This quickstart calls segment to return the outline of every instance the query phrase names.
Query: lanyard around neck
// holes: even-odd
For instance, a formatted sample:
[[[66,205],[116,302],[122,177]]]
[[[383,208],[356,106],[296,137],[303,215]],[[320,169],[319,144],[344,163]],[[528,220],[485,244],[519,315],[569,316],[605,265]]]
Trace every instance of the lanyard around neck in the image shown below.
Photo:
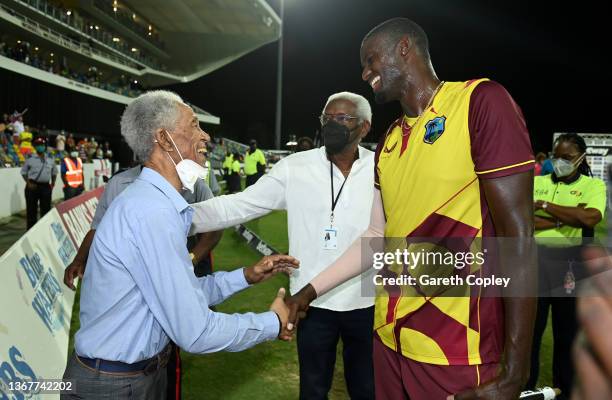
[[[339,199],[344,186],[348,178],[348,176],[346,176],[339,190],[338,195],[337,195],[334,200],[334,194],[333,173],[333,164],[330,160],[330,170],[331,192],[331,207],[330,224],[333,224],[334,215],[334,211]]]

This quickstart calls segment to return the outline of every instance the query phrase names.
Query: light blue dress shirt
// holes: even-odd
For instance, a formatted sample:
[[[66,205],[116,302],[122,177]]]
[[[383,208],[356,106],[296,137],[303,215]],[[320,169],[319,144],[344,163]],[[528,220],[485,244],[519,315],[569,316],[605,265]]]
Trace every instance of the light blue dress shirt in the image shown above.
[[[248,286],[242,268],[231,272],[220,272],[200,278],[195,277],[186,246],[186,239],[191,223],[193,210],[169,182],[152,169],[144,168],[140,176],[113,201],[97,229],[89,255],[81,289],[80,308],[80,328],[75,337],[75,350],[79,356],[132,363],[150,358],[158,353],[172,340],[185,351],[196,353],[209,353],[219,351],[241,351],[264,341],[275,339],[279,331],[279,320],[274,312],[235,314],[230,315],[211,311],[209,308]]]
[[[91,229],[97,229],[105,213],[112,202],[119,194],[138,178],[143,167],[139,165],[126,170],[113,176],[105,186],[104,191],[97,204],[95,214],[91,224]],[[181,196],[190,204],[207,200],[214,197],[213,193],[204,180],[198,179],[195,184],[193,193],[186,190],[181,192]]]

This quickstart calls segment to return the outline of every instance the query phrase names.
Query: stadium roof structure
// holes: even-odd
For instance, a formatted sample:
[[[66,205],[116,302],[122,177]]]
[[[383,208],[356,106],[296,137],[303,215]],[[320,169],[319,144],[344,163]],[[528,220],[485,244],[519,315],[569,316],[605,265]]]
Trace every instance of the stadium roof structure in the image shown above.
[[[78,7],[100,20],[155,56],[164,66],[163,71],[147,66],[139,71],[140,80],[154,86],[192,81],[205,75],[280,37],[281,19],[264,0],[122,0],[115,4],[119,7],[127,7],[130,11],[145,19],[155,27],[156,32],[164,44],[163,50],[156,47],[144,38],[127,29],[121,20],[109,16],[100,6],[101,0],[81,0]]]
[[[281,22],[279,17],[264,0],[122,0],[119,5],[124,4],[154,25],[164,43],[164,51],[157,52],[167,69],[162,73],[151,68],[146,69],[141,73],[153,85],[157,85],[192,81],[217,69],[268,43],[275,41],[279,38]],[[80,0],[80,7],[101,19],[109,25],[124,33],[134,40],[144,44],[146,40],[131,33],[118,21],[107,16],[96,6],[97,0]]]
[[[282,21],[264,0],[67,0],[60,3],[50,0],[1,0],[0,5],[0,28],[13,38],[42,46],[37,58],[51,60],[54,54],[57,66],[61,57],[67,57],[71,68],[83,75],[94,66],[106,80],[121,78],[148,88],[193,81],[280,37]],[[69,77],[62,77],[45,67],[37,73],[25,68],[19,68],[0,54],[0,66],[54,84],[116,102],[127,103],[135,93],[110,93],[99,85],[92,89],[85,84],[72,84]],[[201,122],[218,124],[220,119],[194,106]]]

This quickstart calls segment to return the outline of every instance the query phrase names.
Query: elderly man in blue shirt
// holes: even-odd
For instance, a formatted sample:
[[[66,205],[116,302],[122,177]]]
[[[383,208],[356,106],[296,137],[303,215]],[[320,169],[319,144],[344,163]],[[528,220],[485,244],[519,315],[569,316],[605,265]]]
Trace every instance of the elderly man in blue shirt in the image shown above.
[[[280,255],[265,257],[254,266],[229,272],[220,272],[201,278],[195,277],[186,245],[186,239],[191,223],[193,210],[179,193],[182,189],[192,190],[196,180],[203,178],[202,157],[209,136],[201,130],[195,113],[174,92],[154,91],[142,95],[129,104],[121,119],[121,133],[144,167],[138,179],[113,201],[97,229],[88,259],[81,290],[80,309],[80,328],[75,337],[75,351],[69,362],[63,378],[76,381],[76,392],[61,398],[97,399],[101,398],[128,399],[163,399],[166,393],[166,363],[170,353],[168,344],[171,339],[184,350],[193,353],[207,353],[219,351],[241,351],[262,342],[278,338],[291,339],[281,334],[288,321],[288,310],[283,301],[284,288],[280,289],[268,312],[229,315],[210,311],[209,306],[218,304],[233,294],[280,272],[289,272],[299,264],[292,256]]]

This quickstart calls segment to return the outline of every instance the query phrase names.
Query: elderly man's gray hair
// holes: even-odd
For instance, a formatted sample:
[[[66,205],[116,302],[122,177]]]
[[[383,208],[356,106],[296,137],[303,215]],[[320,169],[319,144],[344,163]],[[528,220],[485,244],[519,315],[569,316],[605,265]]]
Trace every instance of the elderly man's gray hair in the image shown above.
[[[355,105],[356,109],[356,115],[355,116],[359,117],[361,121],[367,121],[371,123],[372,113],[370,104],[367,99],[360,95],[350,92],[346,91],[333,94],[328,99],[323,109],[323,113],[330,102],[341,99],[346,100],[351,102]]]
[[[127,143],[134,153],[137,159],[143,162],[148,160],[151,154],[154,143],[154,134],[159,129],[173,130],[176,124],[180,114],[179,105],[184,104],[180,96],[170,91],[157,90],[144,93],[132,101],[126,108],[121,118],[120,124],[121,128],[121,133]]]

